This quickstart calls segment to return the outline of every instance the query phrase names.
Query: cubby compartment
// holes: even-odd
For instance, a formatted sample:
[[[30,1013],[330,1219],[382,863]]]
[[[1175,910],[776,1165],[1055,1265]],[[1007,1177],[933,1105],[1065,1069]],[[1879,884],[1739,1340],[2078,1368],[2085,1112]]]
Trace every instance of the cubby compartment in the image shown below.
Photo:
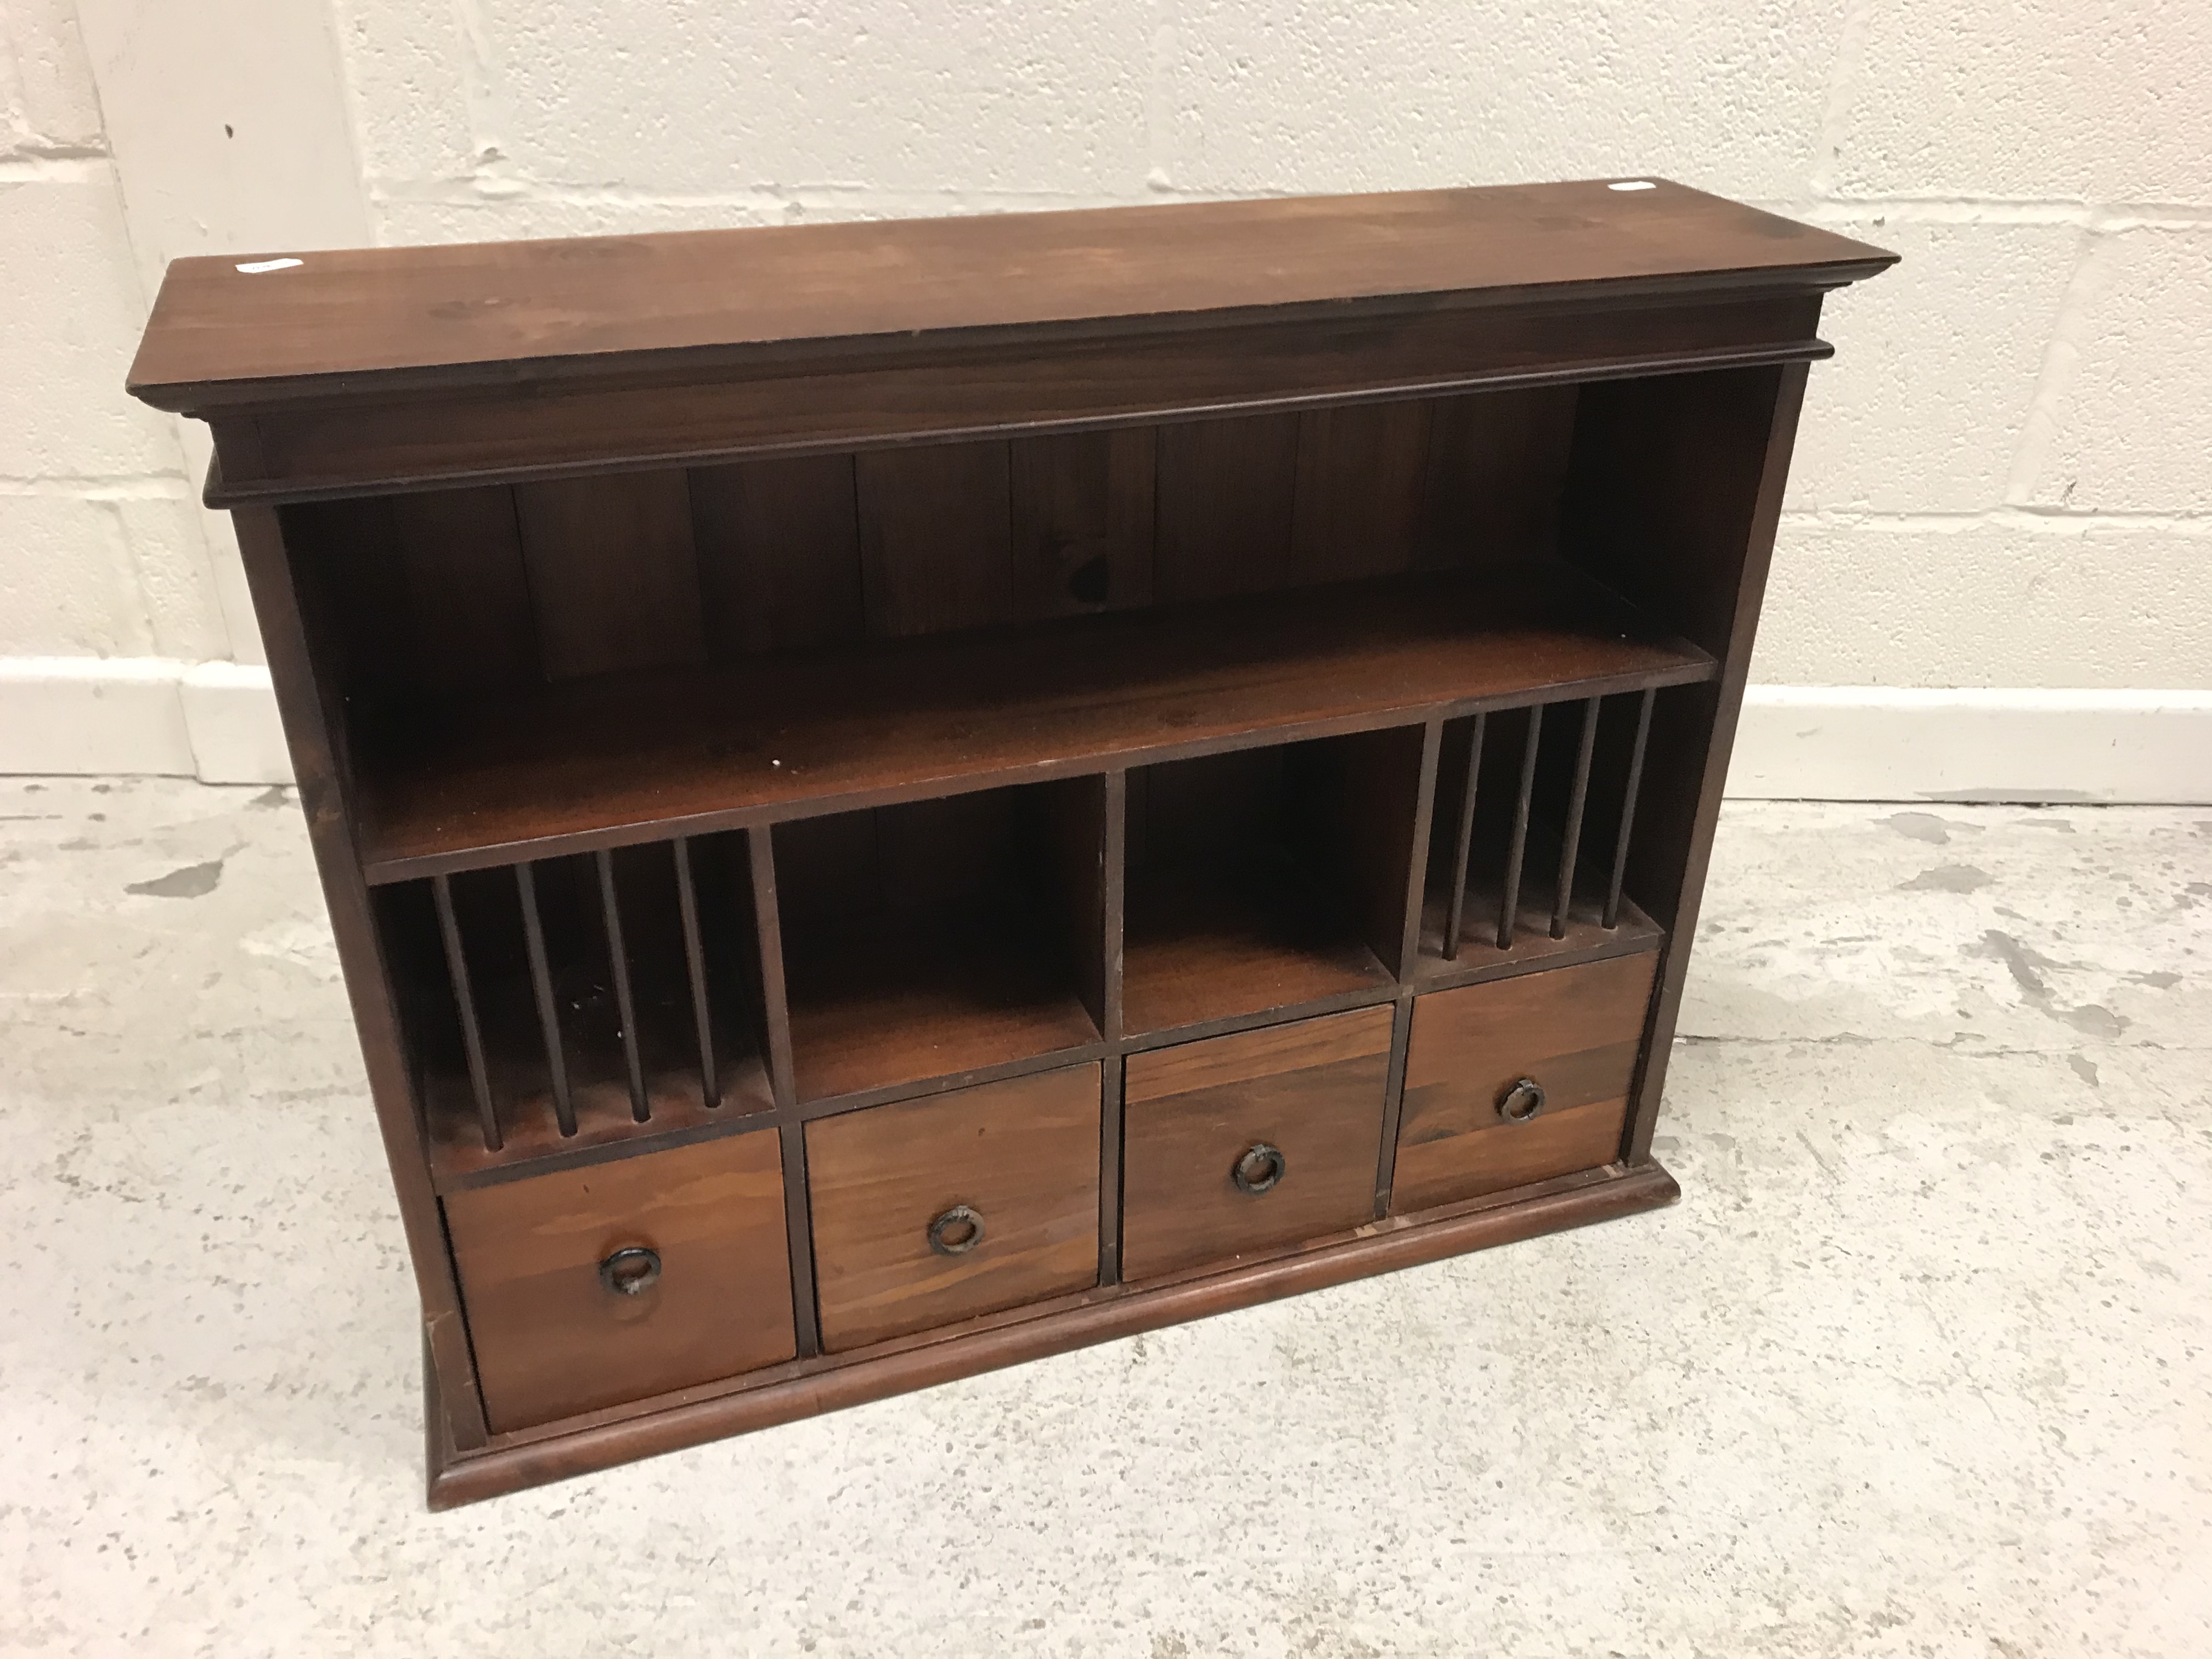
[[[376,889],[376,918],[421,1095],[434,1166],[454,1180],[538,1158],[645,1137],[702,1130],[773,1106],[765,1070],[758,944],[741,835],[653,843],[442,876]]]
[[[1446,722],[1425,866],[1424,899],[1411,978],[1426,987],[1514,970],[1535,959],[1572,959],[1645,947],[1662,933],[1624,889],[1656,699],[1667,693],[1646,691],[1506,707]]]
[[[1133,769],[1127,781],[1124,1028],[1133,1036],[1389,993],[1401,946],[1423,738],[1421,727],[1396,727],[1298,744],[1268,745]]]
[[[1103,779],[1092,776],[957,795],[781,823],[772,831],[794,1079],[800,1101],[853,1095],[1018,1062],[1097,1043],[1101,1036],[1106,974]]]

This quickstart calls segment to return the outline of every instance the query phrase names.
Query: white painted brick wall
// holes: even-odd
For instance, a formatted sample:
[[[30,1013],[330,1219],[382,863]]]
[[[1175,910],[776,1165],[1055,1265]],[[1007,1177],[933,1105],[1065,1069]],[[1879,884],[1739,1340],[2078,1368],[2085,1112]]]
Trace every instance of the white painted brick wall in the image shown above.
[[[2212,684],[2212,7],[2126,0],[1583,0],[1539,7],[1406,0],[1027,0],[952,8],[925,0],[0,0],[0,664],[99,653],[153,660],[129,695],[204,659],[256,652],[228,535],[186,505],[204,444],[125,403],[118,386],[152,279],[176,252],[577,234],[1656,171],[1898,248],[1903,266],[1832,301],[1826,328],[1841,355],[1814,371],[1756,676],[1783,685],[1990,688],[2042,710],[2069,688],[2165,712]],[[266,732],[191,743],[240,755],[266,750]],[[238,708],[252,685],[232,677],[213,701]]]

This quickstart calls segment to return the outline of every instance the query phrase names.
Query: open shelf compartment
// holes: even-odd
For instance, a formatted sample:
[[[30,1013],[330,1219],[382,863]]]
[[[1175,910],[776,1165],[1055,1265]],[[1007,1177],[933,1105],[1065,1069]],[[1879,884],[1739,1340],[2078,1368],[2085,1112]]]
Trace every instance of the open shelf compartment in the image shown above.
[[[1543,964],[1650,947],[1664,935],[1624,889],[1657,690],[1639,693],[1557,700],[1498,709],[1449,721],[1444,728],[1425,870],[1424,900],[1409,978],[1425,989]]]
[[[1125,1029],[1132,1036],[1393,993],[1399,960],[1423,741],[1421,727],[1402,726],[1303,743],[1257,747],[1133,769],[1127,787],[1127,866],[1122,1004]]]
[[[1103,779],[1082,777],[781,823],[772,831],[795,1088],[802,1103],[885,1090],[1090,1048],[1101,1041],[1106,978]]]
[[[1711,678],[1713,659],[1563,556],[1561,520],[1579,389],[1564,386],[1002,441],[958,442],[298,505],[283,508],[304,607],[331,676],[364,873],[372,884],[1030,781],[1144,765],[1232,747],[1411,723],[1515,696],[1607,693]]]
[[[441,1178],[453,1181],[631,1140],[698,1134],[774,1106],[766,1072],[756,928],[740,836],[657,843],[437,877],[376,890],[377,919],[419,1085],[432,1164]]]

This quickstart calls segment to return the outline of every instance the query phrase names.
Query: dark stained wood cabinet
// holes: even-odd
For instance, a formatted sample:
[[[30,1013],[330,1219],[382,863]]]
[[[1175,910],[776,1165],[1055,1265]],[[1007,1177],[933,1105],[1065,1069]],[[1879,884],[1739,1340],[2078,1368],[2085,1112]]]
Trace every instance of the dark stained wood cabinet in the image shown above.
[[[432,1503],[441,1506],[1307,1288],[1668,1202],[1677,1189],[1648,1153],[1732,738],[1823,293],[1891,264],[1884,252],[1661,180],[464,246],[179,260],[169,268],[130,381],[137,396],[211,423],[210,501],[234,513],[424,1304]]]

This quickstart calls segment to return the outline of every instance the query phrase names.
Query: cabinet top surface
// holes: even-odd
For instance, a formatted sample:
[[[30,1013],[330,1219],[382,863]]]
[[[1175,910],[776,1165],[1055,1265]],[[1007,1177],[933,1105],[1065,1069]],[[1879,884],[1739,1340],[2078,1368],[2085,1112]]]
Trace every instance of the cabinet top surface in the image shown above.
[[[1020,328],[1110,335],[1195,313],[1402,309],[1428,295],[1463,304],[1559,297],[1562,289],[1663,293],[1747,285],[1828,287],[1872,274],[1894,259],[1880,249],[1662,179],[1627,191],[1600,181],[663,234],[619,237],[181,258],[170,264],[128,381],[135,396],[178,410],[304,395],[514,382],[516,365],[580,374],[688,365],[814,343]]]

